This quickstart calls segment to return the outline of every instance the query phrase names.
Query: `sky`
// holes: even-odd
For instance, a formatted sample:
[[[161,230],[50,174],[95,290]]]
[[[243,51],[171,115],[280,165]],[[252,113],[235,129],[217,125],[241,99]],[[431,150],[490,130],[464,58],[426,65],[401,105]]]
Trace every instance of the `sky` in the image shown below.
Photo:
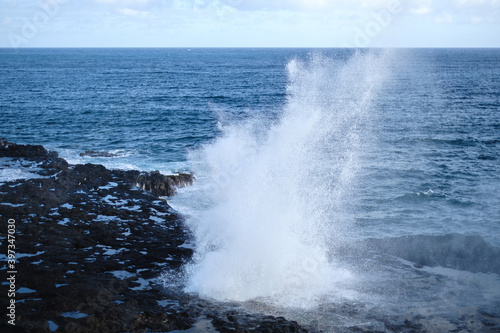
[[[500,47],[500,0],[286,0],[0,0],[0,47],[242,47]]]

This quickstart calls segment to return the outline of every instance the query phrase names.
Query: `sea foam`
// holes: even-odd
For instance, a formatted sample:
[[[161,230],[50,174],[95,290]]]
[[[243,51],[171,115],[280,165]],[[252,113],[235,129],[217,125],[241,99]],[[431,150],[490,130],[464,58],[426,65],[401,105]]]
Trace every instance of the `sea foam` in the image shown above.
[[[356,172],[360,167],[359,156],[366,146],[372,103],[383,84],[389,58],[386,53],[359,52],[346,59],[332,59],[319,54],[311,55],[307,61],[292,59],[287,66],[289,81],[287,88],[288,99],[281,115],[275,123],[269,124],[269,120],[251,119],[221,127],[223,134],[216,140],[190,155],[198,181],[196,185],[182,193],[176,204],[188,213],[187,222],[195,237],[195,253],[193,261],[186,266],[187,280],[185,290],[211,299],[241,301],[254,299],[295,307],[309,307],[325,294],[340,293],[340,284],[354,277],[327,255],[333,244],[340,240],[351,225],[348,206],[355,187]]]

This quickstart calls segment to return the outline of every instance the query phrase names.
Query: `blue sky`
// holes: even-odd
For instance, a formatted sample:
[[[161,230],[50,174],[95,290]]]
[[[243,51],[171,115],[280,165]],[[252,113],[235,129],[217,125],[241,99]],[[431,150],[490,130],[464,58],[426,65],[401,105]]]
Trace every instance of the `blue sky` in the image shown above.
[[[500,47],[500,0],[275,0],[79,0],[0,0],[0,47]]]

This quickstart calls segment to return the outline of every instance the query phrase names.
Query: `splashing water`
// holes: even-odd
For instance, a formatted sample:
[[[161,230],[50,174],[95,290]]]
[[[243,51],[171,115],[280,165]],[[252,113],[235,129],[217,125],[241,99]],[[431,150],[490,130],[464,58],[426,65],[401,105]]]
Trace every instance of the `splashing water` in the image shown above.
[[[335,60],[315,54],[306,62],[295,59],[288,63],[289,84],[287,88],[289,97],[280,119],[274,124],[257,119],[222,127],[224,134],[215,142],[192,154],[193,167],[198,179],[197,185],[189,190],[191,195],[184,205],[190,213],[186,222],[194,233],[196,246],[194,261],[186,267],[188,277],[186,292],[198,292],[201,296],[222,300],[242,301],[256,299],[297,307],[309,307],[323,294],[340,292],[338,285],[352,277],[348,271],[342,269],[326,256],[331,245],[342,238],[349,225],[348,203],[353,191],[356,171],[359,167],[358,158],[367,142],[366,127],[369,120],[372,101],[383,84],[388,54],[357,53],[346,61]]]

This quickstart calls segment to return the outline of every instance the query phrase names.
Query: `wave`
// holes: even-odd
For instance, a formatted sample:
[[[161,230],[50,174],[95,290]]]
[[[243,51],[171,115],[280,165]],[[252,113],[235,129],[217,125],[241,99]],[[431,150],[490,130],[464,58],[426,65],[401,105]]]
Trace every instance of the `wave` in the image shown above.
[[[341,62],[316,54],[306,62],[294,59],[287,64],[289,79],[287,103],[276,124],[254,118],[238,123],[230,123],[220,128],[224,135],[190,155],[198,183],[190,191],[189,200],[180,204],[191,212],[187,222],[195,237],[195,260],[186,267],[188,279],[186,290],[212,299],[240,301],[260,299],[301,307],[311,306],[317,298],[326,293],[332,293],[342,281],[351,278],[351,274],[326,257],[329,248],[349,227],[351,219],[347,211],[359,167],[358,156],[368,141],[365,126],[369,121],[372,102],[384,84],[387,72],[388,54],[358,53],[348,60]]]
[[[429,190],[421,192],[417,192],[407,193],[400,196],[395,199],[399,201],[416,202],[420,202],[430,200],[432,200],[437,197],[442,197],[442,195],[439,195],[435,193],[432,189],[429,189]]]
[[[421,267],[425,266],[434,267],[438,266],[477,273],[491,273],[500,274],[500,248],[492,245],[485,241],[482,237],[474,235],[455,234],[439,235],[440,236],[429,235],[415,235],[381,239],[368,239],[363,241],[358,245],[360,249],[365,250],[369,249],[392,255],[413,262],[417,267]]]
[[[46,177],[39,174],[37,172],[42,170],[39,166],[37,162],[30,161],[22,159],[16,159],[1,157],[0,160],[0,184],[2,183],[16,181],[21,179],[25,179],[46,178]]]

